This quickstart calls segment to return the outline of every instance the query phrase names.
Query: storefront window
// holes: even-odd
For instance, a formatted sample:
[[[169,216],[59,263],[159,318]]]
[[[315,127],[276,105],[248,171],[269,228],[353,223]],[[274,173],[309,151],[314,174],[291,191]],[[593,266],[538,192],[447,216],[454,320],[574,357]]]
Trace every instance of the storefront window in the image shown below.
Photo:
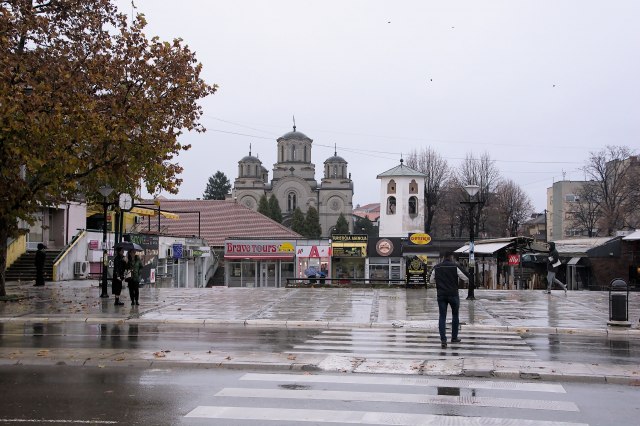
[[[241,267],[242,273],[241,281],[243,287],[256,287],[256,262],[243,262]]]

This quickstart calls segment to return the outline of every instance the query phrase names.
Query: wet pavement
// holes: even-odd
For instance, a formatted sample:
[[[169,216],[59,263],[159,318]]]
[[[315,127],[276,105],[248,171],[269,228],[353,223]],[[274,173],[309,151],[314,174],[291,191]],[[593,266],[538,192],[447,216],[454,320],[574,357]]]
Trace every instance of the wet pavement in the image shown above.
[[[125,306],[113,306],[113,298],[101,299],[97,280],[49,283],[43,288],[32,287],[31,283],[7,283],[7,294],[23,297],[20,301],[0,303],[0,364],[59,362],[82,365],[123,360],[122,352],[126,352],[126,361],[152,365],[164,363],[236,367],[261,365],[291,369],[320,369],[332,371],[375,372],[405,372],[409,374],[441,374],[554,379],[558,377],[624,383],[640,384],[640,327],[640,293],[631,293],[629,299],[629,327],[609,327],[608,292],[553,292],[550,296],[541,291],[500,291],[476,290],[474,301],[465,300],[466,290],[461,290],[462,343],[443,350],[439,346],[435,290],[416,289],[324,288],[261,289],[220,287],[205,289],[164,288],[141,288],[139,306],[130,306],[128,296],[124,293]],[[46,344],[38,345],[32,337],[47,336]],[[159,354],[160,348],[174,347],[179,348]]]

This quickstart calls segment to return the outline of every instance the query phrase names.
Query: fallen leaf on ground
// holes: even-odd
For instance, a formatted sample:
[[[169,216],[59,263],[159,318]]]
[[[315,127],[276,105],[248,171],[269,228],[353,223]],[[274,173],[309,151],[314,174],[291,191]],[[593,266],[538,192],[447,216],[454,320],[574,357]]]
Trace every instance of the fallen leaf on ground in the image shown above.
[[[41,357],[48,356],[49,354],[49,350],[41,350],[37,352],[37,356]]]
[[[230,360],[231,358],[232,357],[228,356],[224,359]]]
[[[286,358],[289,360],[295,360],[296,358],[296,356],[294,355],[290,355]]]
[[[162,351],[158,352],[156,352],[155,351],[154,356],[159,358],[166,357],[166,354]]]

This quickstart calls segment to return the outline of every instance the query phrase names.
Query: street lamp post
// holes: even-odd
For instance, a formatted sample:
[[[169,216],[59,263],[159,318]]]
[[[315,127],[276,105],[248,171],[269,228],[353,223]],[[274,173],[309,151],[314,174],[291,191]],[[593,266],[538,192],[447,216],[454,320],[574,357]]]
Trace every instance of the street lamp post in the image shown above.
[[[469,280],[469,285],[467,297],[468,300],[475,300],[474,292],[475,288],[475,267],[474,244],[474,215],[475,205],[481,202],[473,200],[480,188],[478,185],[469,184],[464,187],[465,190],[469,196],[469,201],[463,201],[462,204],[469,204],[469,231],[470,235],[469,252],[469,271],[470,275]]]
[[[99,192],[103,197],[103,240],[102,245],[103,250],[102,269],[101,291],[100,298],[109,298],[107,286],[108,276],[108,259],[107,236],[107,208],[109,204],[106,198],[114,191],[109,185],[105,185],[99,188]]]

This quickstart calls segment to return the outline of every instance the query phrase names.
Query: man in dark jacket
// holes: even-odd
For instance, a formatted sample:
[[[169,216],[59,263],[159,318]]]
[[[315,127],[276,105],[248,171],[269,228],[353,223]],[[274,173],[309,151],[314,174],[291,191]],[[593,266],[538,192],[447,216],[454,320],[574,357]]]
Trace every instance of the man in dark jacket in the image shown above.
[[[567,293],[567,289],[566,285],[556,278],[555,279],[556,274],[561,263],[559,259],[559,254],[555,246],[555,242],[549,242],[549,255],[547,261],[547,278],[548,284],[547,288],[546,293],[550,294],[552,286],[554,282],[559,285],[564,289],[565,294]]]
[[[466,282],[469,280],[468,274],[453,260],[453,254],[447,251],[442,262],[434,266],[430,276],[430,282],[436,284],[439,313],[439,331],[441,342],[441,346],[443,349],[447,347],[446,326],[447,306],[451,304],[452,318],[452,334],[451,343],[458,343],[462,340],[458,338],[459,318],[459,309],[460,301],[458,293],[458,280],[460,279]]]
[[[34,286],[45,286],[44,272],[45,262],[46,260],[45,245],[40,242],[37,246],[37,250],[35,256],[36,277],[36,281]]]

